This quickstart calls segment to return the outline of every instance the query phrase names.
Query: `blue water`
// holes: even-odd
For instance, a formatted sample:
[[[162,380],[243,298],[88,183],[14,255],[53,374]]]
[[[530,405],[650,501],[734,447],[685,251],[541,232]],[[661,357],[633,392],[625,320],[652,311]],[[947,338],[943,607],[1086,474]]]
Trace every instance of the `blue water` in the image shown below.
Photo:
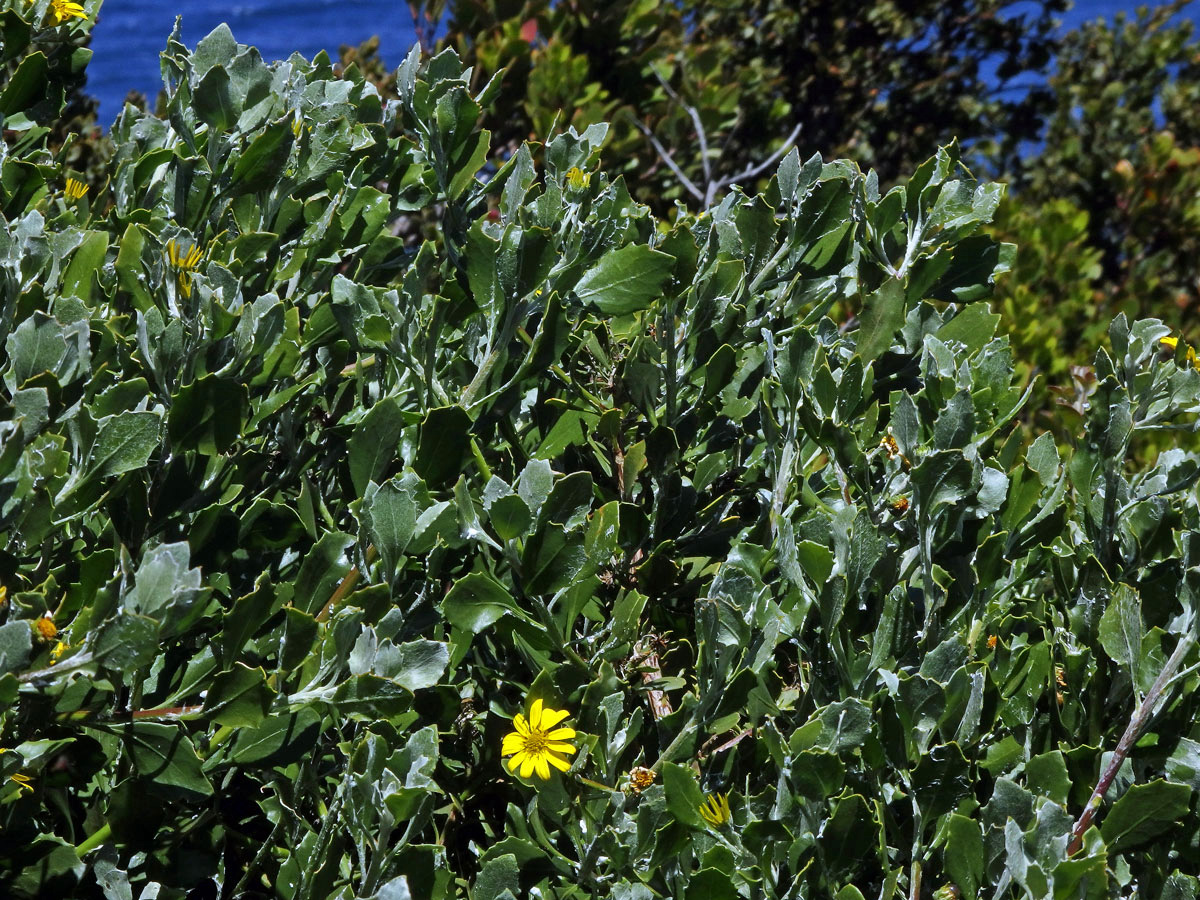
[[[107,127],[119,111],[129,89],[144,91],[152,101],[161,85],[158,57],[172,28],[176,14],[181,14],[184,42],[191,47],[223,20],[229,24],[238,42],[256,45],[266,60],[284,59],[297,50],[310,59],[323,48],[336,60],[339,44],[356,45],[375,33],[381,37],[381,54],[390,67],[398,65],[415,40],[411,15],[405,0],[250,0],[232,4],[208,0],[176,0],[171,4],[154,0],[105,0],[93,37],[94,56],[89,66],[88,92],[100,100],[100,122]],[[1063,19],[1063,28],[1071,28],[1087,20],[1124,11],[1132,16],[1138,4],[1124,0],[1081,0]],[[1012,11],[1019,12],[1020,2],[1013,4]]]
[[[129,90],[135,89],[148,94],[152,106],[161,84],[159,56],[173,27],[176,15],[181,15],[183,41],[191,48],[221,22],[227,22],[238,42],[256,45],[266,60],[285,59],[296,51],[310,59],[323,49],[336,61],[340,44],[356,45],[377,33],[381,39],[381,55],[392,69],[399,64],[416,40],[410,11],[405,0],[249,0],[229,4],[212,0],[176,0],[170,4],[152,0],[105,0],[91,40],[94,55],[88,67],[87,92],[100,100],[99,121],[105,128],[115,119]]]

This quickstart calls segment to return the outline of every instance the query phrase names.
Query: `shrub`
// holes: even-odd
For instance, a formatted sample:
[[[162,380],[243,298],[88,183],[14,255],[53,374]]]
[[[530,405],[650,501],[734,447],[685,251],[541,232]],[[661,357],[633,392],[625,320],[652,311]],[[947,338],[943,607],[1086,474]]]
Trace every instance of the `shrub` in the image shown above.
[[[162,119],[128,105],[115,125],[109,189],[81,199],[63,196],[59,161],[34,141],[12,148],[2,164],[4,314],[0,434],[0,575],[7,593],[0,628],[0,883],[12,897],[156,896],[409,897],[829,897],[1194,895],[1196,773],[1196,458],[1167,450],[1149,470],[1124,464],[1134,434],[1183,426],[1200,404],[1200,374],[1158,321],[1114,322],[1076,449],[1065,459],[1046,435],[1027,445],[1014,421],[1025,399],[987,300],[1013,252],[984,233],[1002,189],[967,179],[951,144],[886,195],[855,164],[785,156],[761,195],[735,190],[706,212],[659,221],[600,166],[601,125],[549,137],[538,168],[528,145],[497,158],[479,122],[499,82],[477,88],[453,51],[404,61],[391,104],[354,70],[337,80],[326,57],[267,64],[220,27],[189,52],[173,34],[162,63],[170,86]],[[427,228],[418,247],[391,233],[406,215]],[[516,750],[547,763],[547,779],[509,762]],[[841,328],[825,315],[835,303],[855,316]]]

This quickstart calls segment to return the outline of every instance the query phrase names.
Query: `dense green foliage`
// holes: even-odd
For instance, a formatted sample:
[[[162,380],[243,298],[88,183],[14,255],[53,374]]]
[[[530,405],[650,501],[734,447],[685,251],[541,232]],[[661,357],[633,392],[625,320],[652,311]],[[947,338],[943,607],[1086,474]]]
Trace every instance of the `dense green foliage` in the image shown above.
[[[171,35],[161,118],[127,105],[114,127],[105,189],[67,197],[69,148],[56,147],[21,70],[88,22],[21,31],[8,11],[4,54],[17,65],[3,94],[0,396],[0,893],[12,897],[583,898],[1196,897],[1200,846],[1197,612],[1200,459],[1171,449],[1146,466],[1130,456],[1136,438],[1188,429],[1200,408],[1200,374],[1160,321],[1116,318],[1105,336],[1068,454],[1046,433],[1031,442],[1017,420],[1028,397],[989,302],[1015,251],[986,233],[1004,189],[969,177],[952,142],[885,193],[856,163],[785,154],[757,194],[735,188],[709,209],[660,218],[605,168],[605,127],[567,128],[507,151],[481,123],[504,95],[499,78],[479,83],[453,50],[405,60],[388,103],[356,67],[337,77],[326,57],[268,64],[221,27],[190,51]],[[570,712],[579,751],[568,774],[522,780],[502,763],[501,739],[536,699]]]
[[[1055,400],[1075,395],[1072,366],[1088,367],[1113,315],[1154,316],[1200,339],[1200,215],[1195,207],[1200,176],[1200,51],[1191,22],[1172,17],[1188,4],[1182,0],[1149,9],[1134,21],[1092,22],[1059,38],[1050,25],[1066,4],[962,0],[952,3],[866,3],[852,16],[839,4],[801,2],[574,2],[457,0],[417,5],[446,28],[441,45],[455,48],[473,67],[476,82],[504,68],[504,91],[484,117],[502,147],[546,135],[555,121],[582,129],[601,120],[613,123],[605,145],[636,198],[666,216],[675,200],[700,210],[736,175],[749,192],[775,169],[761,166],[792,137],[803,154],[846,155],[878,172],[884,187],[904,179],[934,146],[958,138],[970,168],[1013,186],[997,215],[996,236],[1019,245],[1019,277],[1000,283],[997,310],[1016,351],[1021,377],[1035,388],[1023,417],[1053,429],[1064,443],[1081,422]],[[394,78],[367,47],[343,53],[389,94]]]

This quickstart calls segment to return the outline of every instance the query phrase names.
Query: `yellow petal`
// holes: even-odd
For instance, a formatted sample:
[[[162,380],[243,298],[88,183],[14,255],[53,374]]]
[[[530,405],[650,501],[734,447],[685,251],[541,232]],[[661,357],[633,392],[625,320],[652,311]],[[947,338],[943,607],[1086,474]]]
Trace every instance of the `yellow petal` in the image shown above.
[[[1169,336],[1160,339],[1160,343],[1173,350],[1177,347],[1179,337]]]
[[[531,776],[536,766],[536,760],[534,755],[527,752],[523,755],[520,774],[522,778],[527,778]]]
[[[502,756],[506,756],[521,751],[525,745],[525,739],[519,734],[514,732],[505,735],[502,744]]]
[[[541,720],[542,718],[543,703],[540,698],[534,701],[530,709],[529,720],[531,730],[542,730]]]
[[[548,754],[538,754],[536,761],[536,770],[538,777],[544,780],[548,780],[550,776],[549,767],[547,763]]]
[[[546,738],[552,741],[573,739],[576,735],[576,730],[569,728],[560,728],[546,734]],[[544,711],[543,716],[543,723],[545,722],[546,714]]]
[[[548,750],[561,753],[574,753],[578,750],[572,745],[567,743],[555,742],[550,742],[545,745]]]
[[[516,772],[519,765],[524,761],[528,754],[523,751],[520,751],[508,761],[508,767],[510,772]]]
[[[568,711],[562,710],[544,709],[541,716],[539,727],[543,730],[547,731],[555,726],[569,715]]]
[[[546,757],[549,763],[561,771],[566,773],[570,768],[571,764],[570,761],[563,759],[549,752]]]
[[[517,732],[525,737],[530,734],[530,729],[524,717],[521,713],[517,713],[514,717],[513,724]]]

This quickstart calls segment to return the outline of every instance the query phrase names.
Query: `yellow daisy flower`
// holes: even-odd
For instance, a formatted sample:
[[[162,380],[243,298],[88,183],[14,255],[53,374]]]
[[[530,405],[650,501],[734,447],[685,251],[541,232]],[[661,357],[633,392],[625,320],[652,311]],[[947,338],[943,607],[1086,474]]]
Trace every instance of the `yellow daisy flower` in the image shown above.
[[[1167,347],[1173,352],[1175,351],[1179,342],[1179,337],[1170,336],[1159,339],[1161,344]],[[1187,346],[1186,360],[1191,363],[1198,369],[1200,369],[1200,358],[1198,358],[1194,348]]]
[[[65,184],[64,193],[67,198],[71,200],[76,200],[80,199],[86,195],[88,191],[87,184],[73,178],[68,177]]]
[[[709,794],[707,799],[699,808],[699,812],[706,822],[713,827],[719,827],[731,820],[731,810],[726,793]]]
[[[68,0],[51,0],[50,6],[48,10],[52,25],[58,25],[72,18],[86,18],[86,11],[79,3]]]
[[[509,771],[516,773],[519,767],[521,777],[527,778],[536,773],[540,779],[550,779],[549,765],[566,772],[572,764],[558,754],[574,754],[578,749],[566,741],[576,736],[575,730],[569,727],[559,728],[555,727],[570,714],[566,711],[544,708],[542,699],[536,699],[531,706],[528,721],[519,712],[513,719],[515,731],[503,736],[502,756],[512,756],[508,763]]]

